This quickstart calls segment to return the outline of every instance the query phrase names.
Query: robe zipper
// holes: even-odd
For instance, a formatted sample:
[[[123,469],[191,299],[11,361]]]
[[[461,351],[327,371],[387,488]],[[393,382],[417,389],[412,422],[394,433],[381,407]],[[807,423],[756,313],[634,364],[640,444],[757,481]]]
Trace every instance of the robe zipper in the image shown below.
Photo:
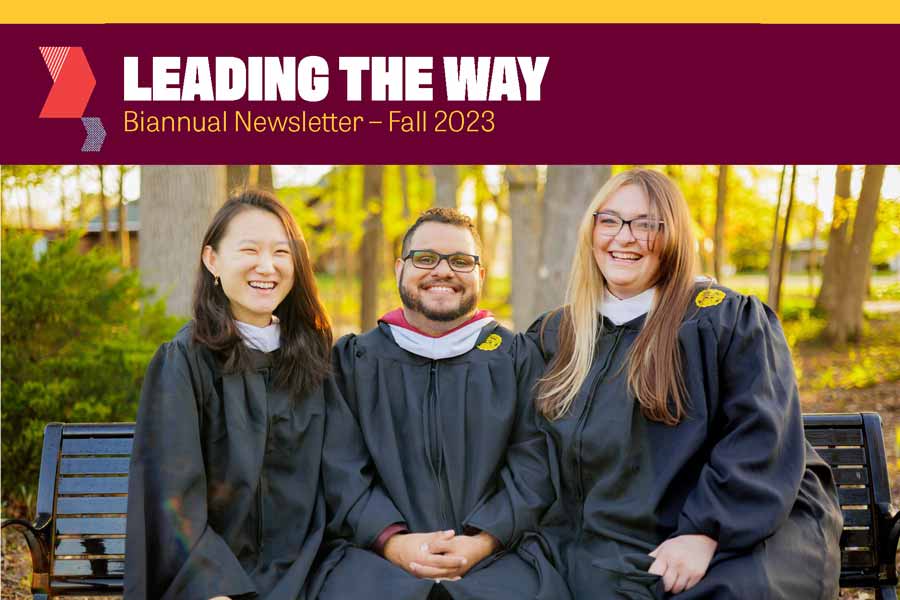
[[[426,447],[426,454],[438,491],[440,505],[439,509],[443,527],[457,529],[449,516],[447,510],[447,490],[442,476],[443,468],[443,456],[439,433],[440,427],[437,416],[438,394],[438,364],[437,360],[431,360],[429,390],[427,404],[428,421],[427,425],[428,441]]]
[[[579,417],[575,433],[575,443],[576,449],[575,453],[577,472],[577,497],[580,507],[577,513],[578,517],[577,528],[579,537],[581,536],[583,525],[583,518],[585,495],[582,458],[581,460],[583,432],[587,422],[587,416],[592,406],[594,397],[599,386],[605,377],[612,363],[612,358],[616,351],[622,336],[624,328],[617,328],[612,346],[608,353],[602,366],[591,384],[584,409]]]
[[[265,416],[266,430],[265,435],[263,464],[261,466],[257,489],[257,546],[260,553],[262,553],[264,536],[263,534],[264,522],[264,513],[263,490],[265,486],[265,477],[264,473],[265,455],[268,451],[268,447],[270,431],[270,421],[269,414],[268,399],[270,388],[271,368],[265,368],[262,371],[266,392],[266,412]]]

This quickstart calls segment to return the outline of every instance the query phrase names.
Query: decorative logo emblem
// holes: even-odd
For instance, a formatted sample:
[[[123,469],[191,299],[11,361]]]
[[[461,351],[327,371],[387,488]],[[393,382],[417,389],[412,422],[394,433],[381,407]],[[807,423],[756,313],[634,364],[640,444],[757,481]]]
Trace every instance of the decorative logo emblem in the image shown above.
[[[497,349],[502,343],[502,339],[499,335],[495,334],[490,334],[481,344],[477,345],[477,348],[484,351],[493,351]]]
[[[702,308],[714,306],[720,304],[724,299],[726,295],[723,291],[715,289],[708,289],[702,291],[696,296],[695,301],[696,306]]]
[[[47,67],[53,83],[39,116],[43,119],[57,119],[80,118],[86,133],[86,138],[82,146],[82,152],[99,152],[107,133],[99,117],[84,116],[84,112],[96,84],[94,76],[82,47],[74,46],[40,46],[39,50]]]

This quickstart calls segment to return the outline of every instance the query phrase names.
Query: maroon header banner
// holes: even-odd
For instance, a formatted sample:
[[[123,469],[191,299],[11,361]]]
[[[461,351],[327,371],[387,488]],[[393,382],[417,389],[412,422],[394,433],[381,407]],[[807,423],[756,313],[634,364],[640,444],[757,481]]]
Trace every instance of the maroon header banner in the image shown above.
[[[900,161],[900,78],[893,74],[900,63],[900,25],[193,25],[10,25],[0,26],[5,85],[2,97],[0,163],[133,163],[137,164],[418,163],[474,164],[581,163],[895,163]]]

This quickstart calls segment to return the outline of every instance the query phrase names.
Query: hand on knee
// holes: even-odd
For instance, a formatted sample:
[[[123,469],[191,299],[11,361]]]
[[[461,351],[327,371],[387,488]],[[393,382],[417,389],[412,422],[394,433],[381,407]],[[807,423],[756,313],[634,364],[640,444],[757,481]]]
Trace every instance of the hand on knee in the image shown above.
[[[649,569],[649,573],[662,576],[665,592],[677,594],[694,587],[705,575],[718,544],[716,540],[704,535],[682,535],[664,541],[648,555],[655,559]]]

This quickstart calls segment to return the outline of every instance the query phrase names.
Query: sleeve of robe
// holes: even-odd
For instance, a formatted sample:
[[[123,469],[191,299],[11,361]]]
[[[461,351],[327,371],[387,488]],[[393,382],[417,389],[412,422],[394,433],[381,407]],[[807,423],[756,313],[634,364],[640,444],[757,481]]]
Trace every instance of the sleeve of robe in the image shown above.
[[[354,350],[351,336],[338,341],[333,353],[334,380],[326,380],[326,423],[325,446],[323,453],[323,481],[329,512],[329,536],[347,538],[360,547],[370,547],[382,531],[392,524],[405,521],[380,483],[355,415],[348,400],[355,405],[353,377]]]
[[[256,591],[254,585],[226,543],[207,523],[207,482],[200,440],[199,409],[203,395],[201,378],[187,348],[181,342],[169,342],[160,348],[149,365],[145,378],[138,412],[129,478],[125,588],[125,597],[130,600],[149,599],[207,600],[220,595],[235,597]]]
[[[719,341],[708,357],[686,360],[698,368],[702,361],[717,361],[719,365],[703,365],[710,393],[718,392],[719,413],[710,432],[715,441],[695,487],[684,504],[675,534],[703,534],[718,540],[720,551],[747,550],[769,536],[786,520],[797,496],[805,464],[805,447],[801,412],[790,352],[777,317],[755,297],[729,296],[708,319]]]
[[[549,472],[547,449],[545,437],[537,428],[534,398],[534,385],[543,372],[544,363],[540,352],[533,341],[521,334],[516,336],[515,358],[517,382],[517,421],[514,426],[505,462],[499,473],[499,488],[476,507],[463,524],[489,532],[505,546],[513,545],[526,530],[535,530],[542,515],[556,498]]]

